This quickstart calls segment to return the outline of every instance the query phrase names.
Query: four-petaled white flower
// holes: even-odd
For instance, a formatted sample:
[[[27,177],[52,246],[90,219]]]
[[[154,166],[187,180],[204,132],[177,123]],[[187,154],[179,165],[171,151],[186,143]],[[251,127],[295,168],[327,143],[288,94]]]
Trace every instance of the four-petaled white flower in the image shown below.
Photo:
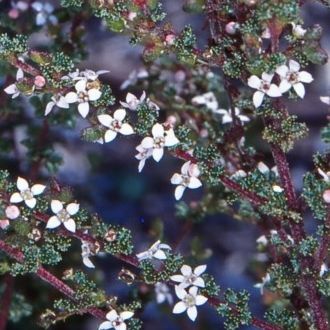
[[[100,123],[104,126],[108,128],[105,133],[104,136],[104,140],[105,142],[109,142],[115,139],[118,133],[120,133],[124,135],[129,135],[134,134],[134,131],[131,125],[122,121],[126,118],[126,111],[123,109],[119,109],[114,112],[113,117],[107,114],[103,114],[98,116],[98,119]],[[103,141],[99,141],[97,142],[103,143]]]
[[[11,95],[12,99],[13,99],[19,96],[20,95],[20,91],[17,87],[16,83],[13,83],[5,88],[4,90],[6,94]],[[16,76],[16,82],[20,82],[24,77],[24,73],[22,69],[19,68],[17,71]]]
[[[213,92],[207,92],[207,93],[193,97],[192,102],[193,104],[200,105],[204,105],[209,109],[213,111],[216,111],[218,108],[218,102]]]
[[[192,269],[189,265],[184,265],[181,267],[181,271],[182,275],[174,275],[170,277],[172,281],[180,283],[178,287],[185,288],[186,288],[190,286],[205,287],[205,283],[203,279],[200,275],[205,272],[206,268],[206,265],[202,265],[198,266],[193,270]]]
[[[153,148],[151,148],[147,149],[142,146],[142,144],[141,144],[137,146],[136,149],[139,152],[135,156],[136,159],[139,160],[138,171],[141,172],[145,165],[146,160],[151,157],[152,157],[153,152]]]
[[[164,147],[170,147],[175,145],[179,143],[179,141],[176,137],[174,133],[173,129],[165,130],[163,125],[156,123],[152,128],[152,137],[145,137],[141,142],[141,146],[146,149],[152,149],[152,156],[155,161],[159,162],[163,156],[164,152]]]
[[[193,321],[195,321],[198,313],[197,311],[197,307],[206,303],[208,299],[205,296],[198,294],[198,288],[194,286],[190,288],[188,292],[184,289],[178,286],[175,286],[175,291],[178,298],[182,300],[177,303],[176,303],[173,309],[173,314],[178,314],[182,313],[186,311],[189,318]]]
[[[282,94],[278,86],[274,84],[271,83],[271,82],[273,78],[274,74],[270,74],[264,72],[261,79],[255,75],[252,75],[248,80],[248,85],[252,88],[257,89],[253,96],[253,102],[255,107],[258,108],[262,103],[265,95],[269,96],[270,97],[280,97]]]
[[[56,106],[60,108],[68,109],[69,108],[69,104],[66,101],[65,97],[59,94],[52,96],[51,101],[47,103],[45,111],[45,116],[46,116],[51,112],[55,105]]]
[[[91,260],[90,261],[90,257],[94,255],[94,254],[91,250],[91,245],[90,243],[86,241],[82,241],[81,248],[82,251],[81,254],[84,265],[89,268],[95,268],[95,267]]]
[[[121,90],[125,89],[129,86],[131,85],[135,85],[139,79],[144,79],[148,77],[149,75],[149,73],[143,68],[138,70],[133,70],[129,75],[128,79],[123,82],[120,87]]]
[[[37,201],[35,197],[33,197],[42,194],[46,187],[46,186],[40,184],[36,184],[34,185],[30,188],[28,183],[24,178],[18,177],[17,182],[17,187],[19,191],[12,194],[10,198],[10,202],[13,203],[19,203],[23,201],[24,201],[26,205],[30,208],[34,208],[36,205]]]
[[[195,164],[190,161],[187,162],[182,165],[181,170],[181,174],[176,173],[172,176],[171,180],[171,184],[178,185],[175,190],[175,196],[176,200],[182,199],[181,198],[186,188],[193,189],[194,189],[198,188],[202,186],[202,184],[198,177],[200,174],[197,164]]]
[[[134,94],[130,93],[127,93],[125,102],[120,101],[120,104],[125,108],[127,108],[133,111],[136,111],[139,105],[144,102],[146,98],[146,94],[144,90],[142,94],[138,99]]]
[[[164,303],[166,301],[171,305],[173,302],[173,298],[169,288],[165,283],[157,282],[155,285],[156,300],[158,304]]]
[[[324,104],[330,105],[330,97],[328,96],[321,96],[320,98],[321,102],[326,103]]]
[[[105,74],[111,72],[108,70],[99,70],[95,72],[95,71],[88,69],[85,70],[80,72],[78,71],[71,73],[71,76],[72,80],[77,80],[86,79],[92,81],[94,81],[98,79],[99,75]],[[70,73],[69,76],[70,78]]]
[[[265,277],[262,277],[262,282],[255,284],[254,287],[260,289],[260,292],[262,296],[263,294],[265,285],[267,285],[270,281],[271,279],[269,274],[267,273]]]
[[[233,119],[231,109],[227,110],[223,109],[219,109],[214,112],[222,115],[222,124],[225,124],[233,122]],[[236,107],[234,109],[235,115],[242,123],[251,121],[250,120],[249,117],[240,114],[240,109]]]
[[[162,241],[158,240],[147,250],[136,255],[139,261],[150,259],[153,259],[164,260],[167,258],[166,253],[162,250],[171,250],[171,248],[169,245],[161,243],[161,242]]]
[[[302,27],[301,25],[293,23],[291,23],[292,27],[292,32],[295,37],[298,38],[298,39],[303,37],[307,31],[307,30]]]
[[[46,227],[47,228],[51,229],[56,228],[63,224],[66,229],[71,232],[75,232],[76,230],[76,226],[75,222],[71,217],[71,216],[76,214],[79,210],[79,204],[75,203],[69,203],[64,209],[64,206],[62,202],[58,200],[52,200],[51,203],[51,208],[52,212],[56,215],[50,217],[48,220]]]
[[[49,3],[44,3],[37,1],[30,6],[37,12],[36,19],[36,25],[41,26],[45,25],[48,21],[49,22],[54,25],[57,24],[58,21],[56,16],[52,14],[54,10],[54,7]]]
[[[312,75],[306,71],[300,71],[300,64],[294,60],[290,60],[288,66],[284,65],[279,66],[276,70],[276,73],[281,77],[281,81],[279,87],[282,94],[290,90],[292,87],[300,98],[304,98],[305,94],[305,88],[303,83],[312,83],[313,79]]]
[[[110,329],[121,330],[126,330],[127,328],[127,324],[126,326],[125,320],[129,319],[135,314],[132,312],[128,311],[124,311],[118,314],[116,310],[112,310],[106,314],[106,319],[108,320],[104,322],[99,326],[98,330]]]
[[[90,107],[89,102],[98,100],[101,96],[101,92],[98,88],[93,88],[87,89],[87,80],[82,79],[78,81],[75,85],[76,92],[70,92],[64,96],[67,103],[69,103],[69,104],[78,102],[78,110],[82,117],[84,118],[88,115]]]

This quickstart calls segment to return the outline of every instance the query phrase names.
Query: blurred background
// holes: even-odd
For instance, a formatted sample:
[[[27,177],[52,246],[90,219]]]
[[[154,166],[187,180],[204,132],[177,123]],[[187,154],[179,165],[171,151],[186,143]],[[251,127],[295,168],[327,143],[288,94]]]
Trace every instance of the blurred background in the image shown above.
[[[82,120],[74,130],[61,130],[62,142],[55,147],[64,160],[57,177],[59,182],[73,187],[77,199],[92,211],[99,213],[102,218],[109,222],[124,225],[132,230],[137,252],[142,251],[156,240],[153,234],[155,220],[164,223],[164,242],[174,246],[184,257],[189,252],[191,242],[201,245],[209,259],[200,262],[208,264],[208,272],[214,276],[221,288],[246,289],[251,293],[251,310],[261,316],[264,311],[259,289],[254,288],[255,283],[260,282],[262,273],[258,279],[251,270],[253,260],[264,257],[256,251],[255,239],[261,235],[253,226],[232,219],[221,214],[207,218],[202,222],[189,228],[174,216],[175,210],[174,188],[170,183],[170,177],[181,168],[181,162],[167,155],[157,164],[152,161],[148,161],[141,175],[137,170],[138,161],[134,159],[135,147],[140,141],[134,137],[120,138],[109,144],[99,145],[81,142],[80,129],[85,125]],[[90,19],[86,24],[86,37],[85,42],[89,51],[87,59],[80,64],[81,69],[104,70],[111,71],[101,79],[110,83],[115,95],[122,100],[130,89],[120,91],[120,85],[133,71],[143,68],[140,46],[131,47],[128,43],[128,37],[107,31],[99,19]],[[308,137],[300,141],[289,156],[296,187],[300,190],[302,183],[302,174],[312,166],[312,154],[325,148],[320,139],[320,127],[325,126],[328,107],[319,101],[319,96],[330,94],[330,63],[324,66],[310,68],[315,80],[307,89],[307,94],[304,102],[291,102],[290,111],[297,114],[300,120],[306,122],[310,130]],[[170,313],[171,307],[167,305],[158,306],[154,300],[147,304],[145,309],[140,316],[143,321],[145,330],[223,329],[217,318],[214,310],[205,306],[200,307],[198,322],[193,323],[184,315],[174,316]],[[182,2],[168,0],[163,2],[169,19],[179,31],[187,24],[192,25],[196,34],[207,40],[209,36],[207,24],[203,16],[186,14],[181,10]],[[108,294],[128,295],[128,287],[117,279],[116,274],[121,270],[121,264],[110,257],[105,258],[94,258],[97,267],[103,270],[98,272],[97,278],[102,281]],[[330,10],[316,3],[310,2],[304,6],[302,15],[305,21],[305,27],[318,23],[323,26],[323,49],[330,50]],[[95,320],[76,318],[75,322],[69,322],[57,325],[53,329],[96,329],[99,323]],[[37,46],[48,41],[46,36],[42,31],[32,36],[31,45]],[[185,201],[198,201],[201,192],[187,191],[184,196]],[[24,329],[22,323],[8,329]],[[93,271],[86,270],[93,276]],[[271,159],[267,165],[272,166]],[[55,8],[58,3],[53,1]],[[312,227],[312,221],[307,221]]]

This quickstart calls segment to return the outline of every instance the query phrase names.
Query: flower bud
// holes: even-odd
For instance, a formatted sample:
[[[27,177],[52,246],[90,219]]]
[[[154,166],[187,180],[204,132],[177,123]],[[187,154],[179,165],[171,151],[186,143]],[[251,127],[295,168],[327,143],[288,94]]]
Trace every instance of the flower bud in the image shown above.
[[[39,75],[37,75],[34,80],[34,85],[38,88],[43,88],[45,86],[46,82],[45,78],[43,76]]]
[[[225,27],[225,31],[229,34],[232,35],[236,33],[239,27],[239,24],[236,22],[230,21],[232,22],[227,23]]]
[[[323,200],[328,204],[330,204],[330,189],[326,189],[323,193]]]
[[[113,229],[112,229],[108,230],[108,231],[104,237],[104,239],[108,242],[112,242],[116,240],[117,236],[116,231]]]
[[[14,205],[9,205],[5,210],[6,217],[11,220],[18,218],[20,214],[20,211],[18,207]]]

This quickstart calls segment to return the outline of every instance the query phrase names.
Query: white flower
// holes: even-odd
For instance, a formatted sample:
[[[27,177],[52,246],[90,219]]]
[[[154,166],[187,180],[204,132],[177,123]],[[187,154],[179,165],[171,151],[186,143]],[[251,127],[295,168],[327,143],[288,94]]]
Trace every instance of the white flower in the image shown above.
[[[279,66],[276,70],[276,72],[281,78],[281,82],[279,88],[282,93],[289,91],[292,87],[300,98],[304,98],[305,94],[305,88],[303,83],[312,83],[313,79],[312,75],[306,71],[299,71],[300,67],[299,63],[293,60],[289,60],[289,66],[283,65]]]
[[[270,171],[274,173],[277,177],[278,175],[278,171],[276,166],[272,167],[271,169],[264,163],[263,162],[259,162],[257,165],[257,169],[263,174],[269,173]]]
[[[143,79],[148,77],[149,76],[148,72],[144,69],[140,69],[137,71],[135,70],[130,73],[128,79],[123,82],[120,87],[121,90],[125,89],[129,86],[131,85],[135,85],[139,79]]]
[[[153,148],[151,148],[147,149],[142,146],[142,144],[141,144],[137,146],[136,149],[138,152],[139,153],[135,155],[135,158],[139,160],[138,171],[141,172],[145,165],[146,160],[151,157],[152,157],[153,152]]]
[[[16,83],[13,83],[5,88],[4,90],[6,94],[11,95],[12,99],[13,99],[19,96],[20,94],[20,90],[17,88]],[[17,71],[16,76],[16,81],[19,82],[24,78],[24,74],[23,70],[19,68]]]
[[[330,171],[324,172],[322,169],[318,168],[317,170],[320,175],[322,176],[324,181],[328,183],[330,183]]]
[[[165,131],[163,125],[156,123],[152,128],[152,137],[145,137],[141,142],[141,146],[146,149],[152,149],[152,156],[155,161],[159,162],[163,156],[164,152],[164,147],[170,147],[175,145],[179,143],[179,141],[176,137],[172,128]]]
[[[145,260],[148,259],[153,259],[164,260],[167,258],[165,252],[162,250],[171,250],[171,248],[169,245],[161,243],[161,242],[162,241],[158,240],[147,250],[136,255],[139,261]]]
[[[218,108],[218,103],[216,98],[213,92],[207,92],[207,93],[200,95],[196,96],[192,99],[192,103],[198,105],[204,105],[209,109],[213,111],[216,111]]]
[[[259,244],[265,246],[267,246],[268,242],[268,240],[265,235],[262,235],[255,241]]]
[[[52,212],[56,215],[50,217],[48,220],[46,227],[47,228],[51,229],[59,227],[62,223],[67,230],[71,232],[75,232],[76,230],[76,226],[75,221],[70,217],[75,214],[79,211],[79,204],[75,203],[69,203],[64,209],[64,207],[61,201],[57,200],[52,200],[51,203],[51,208]]]
[[[190,163],[192,162],[191,161],[185,162],[181,168],[181,174],[176,173],[172,176],[171,180],[171,184],[178,185],[175,190],[175,196],[176,200],[182,199],[181,198],[186,188],[193,189],[194,189],[198,188],[202,186],[202,184],[198,177],[200,174],[197,164]]]
[[[170,305],[173,303],[173,298],[169,288],[165,283],[157,282],[155,285],[156,300],[158,304],[159,304],[163,303],[167,301]]]
[[[273,78],[274,74],[269,74],[264,72],[263,74],[262,72],[262,79],[258,78],[257,76],[253,75],[248,79],[248,85],[252,88],[257,89],[253,96],[253,102],[255,107],[258,108],[262,103],[265,95],[268,95],[270,97],[279,97],[282,95],[280,90],[278,86],[274,84],[271,83],[271,82]]]
[[[170,277],[172,281],[180,283],[178,287],[185,288],[186,288],[190,286],[205,287],[205,283],[203,279],[200,275],[205,272],[206,268],[206,265],[201,265],[197,267],[193,270],[192,269],[189,265],[184,265],[181,267],[181,271],[182,275],[174,275]]]
[[[36,25],[41,26],[45,25],[48,21],[53,25],[57,24],[58,21],[56,16],[54,15],[50,15],[54,12],[54,8],[50,3],[46,3],[38,2],[39,1],[35,2],[30,6],[37,12],[36,19]]]
[[[222,115],[222,124],[225,124],[233,122],[233,119],[232,114],[230,109],[228,110],[223,109],[219,109],[214,112]],[[242,123],[251,121],[250,120],[249,117],[240,114],[240,109],[236,107],[234,108],[235,114],[235,115]]]
[[[325,263],[322,263],[320,270],[320,273],[319,274],[321,278],[325,273],[329,271],[329,269]]]
[[[194,286],[190,288],[188,292],[184,289],[179,287],[180,286],[175,286],[175,291],[178,298],[181,299],[174,307],[172,312],[175,314],[179,314],[184,312],[187,311],[187,314],[189,318],[193,321],[195,321],[197,316],[197,306],[203,305],[207,302],[208,298],[198,294],[198,288]]]
[[[82,252],[81,254],[84,265],[89,268],[96,268],[90,259],[91,256],[95,254],[91,251],[91,245],[90,243],[86,241],[82,241],[81,248]]]
[[[65,97],[59,94],[52,96],[51,101],[47,103],[45,111],[45,116],[46,116],[51,112],[54,107],[55,106],[59,106],[57,107],[67,109],[69,108],[69,104],[66,101]]]
[[[133,312],[127,311],[122,312],[118,314],[116,310],[112,310],[106,314],[106,319],[109,320],[104,322],[99,326],[98,330],[110,329],[121,330],[125,330],[127,329],[127,325],[124,321],[131,318],[134,314]]]
[[[231,176],[232,179],[240,179],[246,177],[247,177],[248,174],[246,173],[247,172],[241,169],[240,169],[238,170],[234,173]]]
[[[144,90],[143,92],[139,99],[133,94],[131,93],[127,93],[126,98],[126,102],[124,102],[120,101],[120,104],[125,108],[127,108],[133,111],[137,110],[138,106],[142,103],[143,103],[146,98],[146,94]]]
[[[83,70],[85,71],[80,72],[81,76],[76,76],[78,77],[73,78],[73,80],[77,80],[85,78],[88,80],[94,81],[98,79],[99,75],[105,74],[111,72],[108,70],[99,70],[95,72],[95,71],[89,69]]]
[[[324,104],[330,105],[330,97],[328,96],[321,96],[320,98],[321,102],[326,103]]]
[[[10,198],[10,202],[13,203],[19,203],[23,201],[24,201],[26,205],[30,208],[34,208],[36,204],[37,200],[34,196],[39,195],[45,190],[46,186],[40,184],[36,184],[34,185],[30,188],[28,183],[24,178],[18,177],[17,182],[17,187],[19,191],[12,194]]]
[[[298,24],[296,25],[295,23],[291,23],[292,27],[292,32],[295,37],[298,38],[298,39],[303,37],[307,31],[307,30],[302,27],[302,26]]]
[[[265,285],[269,283],[271,279],[269,274],[267,273],[265,277],[262,277],[262,282],[260,283],[255,284],[254,287],[260,289],[260,292],[262,296],[263,294]]]
[[[131,125],[123,122],[126,116],[126,111],[123,109],[119,109],[114,112],[113,117],[107,114],[103,114],[98,116],[98,119],[100,123],[104,126],[108,128],[105,133],[104,138],[104,140],[106,143],[111,141],[115,139],[118,133],[120,133],[124,135],[129,135],[134,134],[134,131]]]
[[[87,81],[85,80],[79,80],[75,85],[76,92],[69,92],[65,97],[66,102],[70,104],[78,102],[79,103],[78,108],[78,110],[82,117],[84,118],[88,115],[90,106],[89,107],[89,102],[98,100],[101,96],[102,94],[100,90],[96,88],[93,88],[87,89]]]
[[[277,193],[281,193],[285,190],[283,188],[278,185],[273,185],[272,188],[273,191]]]

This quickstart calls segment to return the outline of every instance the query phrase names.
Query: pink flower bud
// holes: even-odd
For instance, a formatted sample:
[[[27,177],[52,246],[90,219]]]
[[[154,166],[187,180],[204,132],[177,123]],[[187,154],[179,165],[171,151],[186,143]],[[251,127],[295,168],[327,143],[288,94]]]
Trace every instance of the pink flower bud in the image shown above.
[[[168,45],[173,45],[176,37],[174,34],[168,34],[167,36],[166,34],[165,40]]]
[[[132,21],[137,17],[137,13],[135,12],[129,12],[128,17],[129,20]]]
[[[9,221],[6,219],[2,220],[0,220],[0,228],[2,229],[6,229],[9,225]]]
[[[236,33],[239,26],[239,24],[237,23],[232,21],[232,22],[227,23],[225,27],[225,31],[229,34],[232,35]]]
[[[7,206],[5,210],[5,215],[6,213],[7,218],[12,220],[18,218],[20,214],[20,211],[18,207],[14,205],[11,205]]]
[[[18,18],[20,13],[18,12],[20,11],[15,8],[11,9],[8,13],[8,16],[12,19],[16,19]]]
[[[205,138],[209,137],[208,136],[208,130],[206,129],[201,129],[199,133],[200,137]]]
[[[177,121],[176,117],[172,115],[170,116],[168,116],[165,123],[166,126],[172,128],[174,127]]]
[[[45,86],[46,82],[45,78],[43,76],[39,75],[37,75],[34,80],[34,84],[37,88],[41,88]]]
[[[330,204],[330,189],[326,189],[323,194],[323,197],[324,201],[328,204]]]

